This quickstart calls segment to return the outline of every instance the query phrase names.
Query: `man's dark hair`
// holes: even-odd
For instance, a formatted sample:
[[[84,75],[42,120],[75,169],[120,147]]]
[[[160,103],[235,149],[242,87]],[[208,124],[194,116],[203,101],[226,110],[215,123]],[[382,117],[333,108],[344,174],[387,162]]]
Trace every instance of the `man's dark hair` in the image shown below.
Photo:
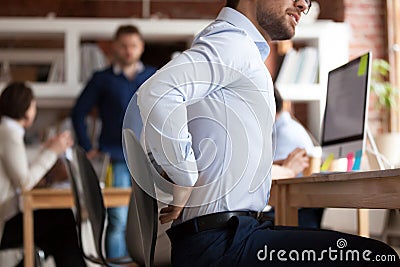
[[[142,36],[139,30],[136,26],[132,25],[121,25],[117,30],[114,35],[114,40],[116,40],[121,36],[127,34],[136,34],[143,40]]]
[[[14,119],[18,120],[24,118],[27,110],[30,106],[33,99],[34,99],[34,95],[32,89],[25,85],[25,83],[19,82],[12,82],[4,89],[0,96],[0,116],[7,116]]]
[[[227,0],[226,3],[226,7],[230,7],[231,8],[236,9],[240,0]]]
[[[274,95],[276,107],[276,113],[280,113],[282,111],[283,107],[283,100],[279,92],[275,87],[274,89]]]

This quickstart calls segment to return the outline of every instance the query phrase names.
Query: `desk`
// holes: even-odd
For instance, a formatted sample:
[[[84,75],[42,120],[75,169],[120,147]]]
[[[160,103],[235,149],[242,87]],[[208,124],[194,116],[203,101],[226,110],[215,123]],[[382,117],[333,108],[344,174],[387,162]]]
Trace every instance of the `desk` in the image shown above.
[[[55,189],[48,188],[44,189],[35,189],[23,192],[22,197],[24,212],[23,210],[24,254],[24,267],[34,267],[34,230],[33,211],[36,209],[45,209],[68,208],[74,207],[73,195],[70,189]],[[103,190],[103,195],[105,206],[112,207],[124,205],[128,205],[131,193],[131,189],[115,188],[107,188]]]
[[[390,209],[396,209],[400,208],[400,169],[392,169],[394,170],[373,171],[335,174],[320,174],[308,177],[283,179],[273,180],[271,190],[270,205],[275,207],[275,224],[282,225],[294,226],[298,225],[298,208],[303,207],[351,208],[356,208],[361,209],[358,214],[358,220],[359,234],[364,236],[368,235],[369,230],[368,219],[368,212],[362,209],[373,209],[377,208]]]

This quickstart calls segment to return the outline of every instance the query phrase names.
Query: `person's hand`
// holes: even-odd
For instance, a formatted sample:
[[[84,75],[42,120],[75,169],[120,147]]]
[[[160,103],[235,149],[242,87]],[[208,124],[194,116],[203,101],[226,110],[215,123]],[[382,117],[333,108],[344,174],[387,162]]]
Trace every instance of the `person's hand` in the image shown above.
[[[290,169],[294,172],[295,176],[296,176],[309,166],[309,159],[307,155],[307,153],[305,149],[295,148],[297,149],[293,150],[283,162],[282,166]]]
[[[168,205],[168,206],[161,209],[160,212],[161,215],[159,217],[160,223],[163,224],[168,223],[174,220],[178,219],[183,209],[183,207]]]
[[[73,145],[73,140],[69,131],[64,131],[64,132],[48,140],[47,141],[44,145],[47,149],[54,151],[58,155],[65,152],[65,151]]]

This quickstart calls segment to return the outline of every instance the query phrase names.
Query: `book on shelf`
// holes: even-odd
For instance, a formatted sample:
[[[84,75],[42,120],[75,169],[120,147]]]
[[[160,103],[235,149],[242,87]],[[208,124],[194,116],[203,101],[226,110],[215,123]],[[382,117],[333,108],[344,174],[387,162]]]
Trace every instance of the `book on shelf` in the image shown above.
[[[51,65],[48,77],[48,82],[57,83],[63,82],[64,80],[64,61],[61,59],[56,59],[58,60],[54,60],[54,61]]]
[[[306,47],[299,50],[292,49],[286,54],[284,58],[276,80],[275,82],[278,84],[311,84],[317,82],[318,72],[318,53],[317,48],[313,47]]]
[[[300,69],[299,74],[296,80],[296,82],[301,83],[314,83],[317,81],[318,69],[318,52],[316,48],[314,47],[306,47],[301,50],[301,52],[302,56],[300,64]]]
[[[278,75],[276,79],[276,83],[283,84],[294,83],[298,67],[297,65],[299,55],[298,51],[294,49],[290,49],[286,54],[282,62]]]

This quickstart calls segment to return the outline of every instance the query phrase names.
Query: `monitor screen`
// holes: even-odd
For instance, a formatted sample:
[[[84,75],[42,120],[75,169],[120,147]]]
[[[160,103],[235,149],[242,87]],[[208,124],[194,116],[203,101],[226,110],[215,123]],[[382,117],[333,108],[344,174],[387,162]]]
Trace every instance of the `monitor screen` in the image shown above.
[[[325,110],[322,128],[322,134],[321,143],[323,150],[323,157],[333,153],[336,158],[346,157],[350,153],[364,150],[365,143],[368,105],[371,64],[371,53],[369,52],[329,72],[328,79],[327,93]]]

